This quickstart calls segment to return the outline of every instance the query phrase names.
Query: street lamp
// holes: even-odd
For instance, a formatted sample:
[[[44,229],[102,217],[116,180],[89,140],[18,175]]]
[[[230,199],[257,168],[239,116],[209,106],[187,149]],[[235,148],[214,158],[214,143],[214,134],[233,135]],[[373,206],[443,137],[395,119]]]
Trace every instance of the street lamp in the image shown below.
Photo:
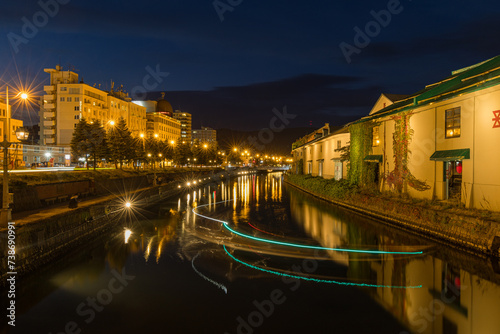
[[[3,183],[2,204],[2,208],[0,212],[0,226],[7,227],[9,220],[11,220],[11,210],[9,207],[9,197],[8,174],[8,149],[11,145],[10,140],[10,112],[9,99],[8,86],[6,86],[6,110],[5,121],[3,125],[4,138],[0,145],[3,147]],[[22,99],[28,99],[28,94],[24,93],[18,94]]]
[[[50,161],[51,153],[49,152],[47,152],[44,154],[47,160],[47,167],[51,167],[49,165]]]

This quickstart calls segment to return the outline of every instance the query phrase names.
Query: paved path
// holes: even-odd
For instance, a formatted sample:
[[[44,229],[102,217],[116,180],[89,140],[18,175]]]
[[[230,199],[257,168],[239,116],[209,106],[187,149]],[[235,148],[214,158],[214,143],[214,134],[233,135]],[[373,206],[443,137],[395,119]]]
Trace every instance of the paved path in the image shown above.
[[[18,225],[22,225],[31,223],[57,215],[75,210],[68,207],[69,201],[57,204],[47,207],[29,211],[25,211],[12,214],[12,220]],[[153,188],[149,186],[122,194],[116,195],[112,194],[103,196],[94,196],[81,199],[78,203],[78,208],[89,207],[121,197],[125,195],[131,195],[137,193]]]

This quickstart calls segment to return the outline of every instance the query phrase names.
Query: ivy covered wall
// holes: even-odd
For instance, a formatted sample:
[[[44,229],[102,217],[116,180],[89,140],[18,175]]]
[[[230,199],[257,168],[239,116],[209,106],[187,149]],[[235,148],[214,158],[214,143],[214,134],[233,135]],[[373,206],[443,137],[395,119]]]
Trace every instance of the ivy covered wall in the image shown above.
[[[365,122],[356,123],[349,126],[350,140],[350,156],[348,172],[348,179],[351,184],[355,185],[374,186],[375,175],[376,171],[375,165],[364,161],[364,158],[372,153],[373,128],[381,123],[373,121],[367,121]]]

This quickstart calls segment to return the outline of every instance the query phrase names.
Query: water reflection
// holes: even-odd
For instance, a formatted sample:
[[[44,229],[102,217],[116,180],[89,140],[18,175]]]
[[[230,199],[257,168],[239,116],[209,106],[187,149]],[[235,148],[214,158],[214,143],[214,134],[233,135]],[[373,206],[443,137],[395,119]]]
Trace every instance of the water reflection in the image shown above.
[[[371,256],[330,250],[321,255],[304,252],[292,254],[281,249],[235,240],[235,236],[225,235],[224,244],[228,245],[228,255],[236,262],[267,273],[325,283],[329,281],[352,283],[369,287],[365,292],[416,333],[459,333],[488,333],[493,328],[500,330],[500,321],[494,315],[500,313],[500,290],[497,283],[500,277],[491,266],[487,266],[493,281],[469,272],[456,263],[446,261],[455,255],[455,251],[441,248],[421,239],[393,229],[312,198],[291,188],[284,194],[281,176],[270,175],[266,177],[244,176],[232,184],[224,184],[219,199],[225,201],[231,199],[231,211],[225,202],[220,209],[211,197],[208,213],[217,219],[226,218],[238,230],[255,237],[307,241],[309,236],[324,248],[371,248],[394,252],[419,249],[427,250],[424,256],[408,256],[397,254],[386,254]],[[284,255],[296,259],[305,258],[328,259],[329,264],[320,263],[317,271],[308,273],[303,271],[299,277],[290,267],[290,262],[275,257]],[[290,224],[302,227],[305,236],[293,230]],[[286,208],[273,206],[282,202],[286,204]],[[256,254],[266,256],[265,260],[255,257]],[[232,192],[224,191],[232,186]],[[197,224],[206,224],[205,219]],[[218,229],[212,225],[212,232]],[[288,226],[278,222],[287,222]],[[223,239],[220,235],[215,240]],[[419,286],[424,288],[412,289]],[[413,287],[405,289],[400,287]]]
[[[446,260],[453,258],[458,259],[468,257],[462,253],[449,249],[439,249],[424,257],[407,257],[400,260],[393,255],[387,254],[376,260],[359,262],[355,254],[344,254],[344,262],[349,268],[347,275],[370,278],[382,285],[394,284],[401,285],[417,282],[423,283],[424,289],[392,289],[380,288],[367,290],[373,298],[416,333],[487,333],[500,332],[500,320],[496,315],[500,314],[500,289],[498,285],[500,276],[490,265],[482,268],[479,272],[495,280],[492,282],[462,269],[459,260],[452,264]],[[378,245],[390,249],[401,243],[410,244],[422,244],[421,240],[380,225],[375,225],[368,220],[321,202],[293,189],[289,189],[291,210],[294,220],[303,227],[306,232],[327,247],[366,244]],[[331,253],[332,258],[338,259],[339,255]],[[471,261],[470,257],[466,263]]]
[[[61,267],[20,284],[26,297],[18,296],[20,323],[29,324],[39,332],[60,332],[67,320],[75,319],[85,325],[74,311],[77,305],[107,286],[112,269],[120,272],[124,269],[138,278],[100,315],[97,322],[114,324],[100,331],[101,327],[85,328],[84,332],[153,332],[141,327],[169,319],[169,325],[177,325],[177,332],[203,332],[203,326],[219,315],[221,323],[229,321],[225,314],[232,312],[233,320],[239,315],[240,295],[247,294],[249,306],[255,298],[260,301],[269,296],[269,291],[286,285],[290,302],[284,319],[278,311],[265,322],[284,324],[291,318],[299,318],[323,312],[324,318],[319,317],[300,332],[314,331],[308,327],[336,316],[331,304],[339,303],[355,305],[355,310],[337,310],[352,323],[359,322],[363,301],[375,300],[379,306],[367,309],[373,319],[384,316],[379,310],[383,308],[392,314],[395,327],[384,319],[378,332],[400,334],[387,328],[401,328],[401,322],[413,333],[500,333],[500,279],[498,262],[475,258],[464,253],[433,245],[425,240],[391,228],[315,199],[285,185],[280,174],[247,175],[189,191],[150,210],[147,219],[120,221],[116,228],[103,235]],[[379,250],[390,252],[424,250],[424,254],[365,254],[319,249],[317,247]],[[234,231],[256,238],[282,241],[316,247],[309,249],[262,242],[235,234],[222,225],[226,221]],[[115,320],[116,314],[148,319],[148,323],[140,323],[131,331],[136,319],[120,326]],[[58,316],[55,322],[40,329],[37,325],[46,314],[39,315],[40,308]],[[196,308],[196,319],[206,316],[197,329],[186,330],[194,316],[178,319]],[[292,296],[290,287],[295,287],[298,281],[304,282],[304,290]],[[195,216],[193,209],[218,221]],[[142,312],[138,307],[130,310],[128,305],[149,305]],[[297,307],[298,303],[306,303],[309,310]],[[258,290],[265,290],[266,296],[256,296]],[[350,288],[342,285],[356,285],[360,288]],[[222,332],[232,327],[220,326]],[[339,331],[330,326],[328,332]]]

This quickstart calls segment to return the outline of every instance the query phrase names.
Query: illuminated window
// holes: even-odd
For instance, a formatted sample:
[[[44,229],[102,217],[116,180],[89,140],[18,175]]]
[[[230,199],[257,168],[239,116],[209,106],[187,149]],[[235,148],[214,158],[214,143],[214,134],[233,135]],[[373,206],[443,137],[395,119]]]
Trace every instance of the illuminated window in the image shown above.
[[[461,115],[461,111],[460,107],[455,108],[449,109],[445,111],[445,138],[451,138],[460,137],[460,129]]]
[[[379,129],[379,127],[377,126],[373,128],[373,139],[372,146],[374,147],[379,146],[380,142]]]

